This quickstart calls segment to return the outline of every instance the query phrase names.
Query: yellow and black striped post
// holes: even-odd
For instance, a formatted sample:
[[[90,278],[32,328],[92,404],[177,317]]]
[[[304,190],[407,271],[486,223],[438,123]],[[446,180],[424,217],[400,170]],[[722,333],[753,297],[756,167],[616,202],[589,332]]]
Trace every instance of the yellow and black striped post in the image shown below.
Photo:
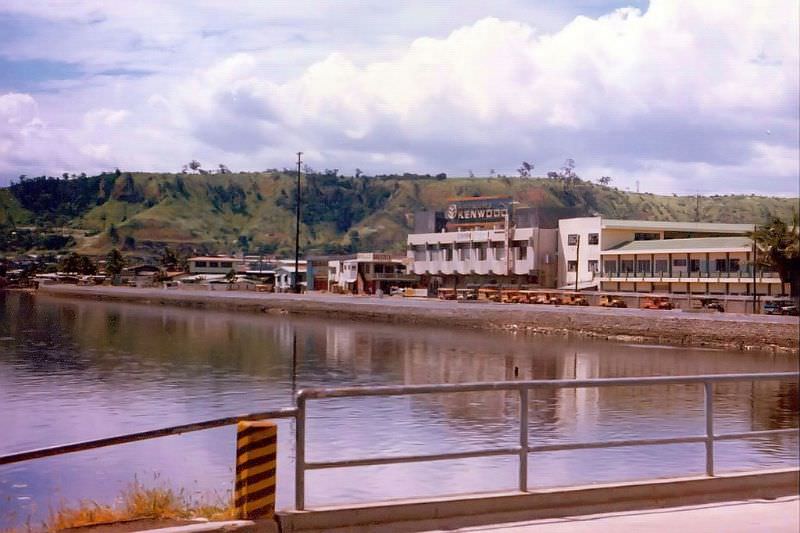
[[[276,488],[277,440],[277,426],[274,422],[257,421],[255,422],[239,422],[237,426],[237,447],[235,493],[234,498],[237,515],[241,519],[252,519],[271,518],[274,512]]]

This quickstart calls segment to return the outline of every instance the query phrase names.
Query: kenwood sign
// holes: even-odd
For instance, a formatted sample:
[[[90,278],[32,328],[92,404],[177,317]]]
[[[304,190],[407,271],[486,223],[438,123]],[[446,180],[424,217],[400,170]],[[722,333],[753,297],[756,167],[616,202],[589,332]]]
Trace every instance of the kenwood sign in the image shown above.
[[[511,198],[495,199],[477,199],[466,200],[455,202],[448,207],[445,213],[447,220],[455,223],[476,223],[485,222],[504,221],[509,214],[509,209],[511,202]]]

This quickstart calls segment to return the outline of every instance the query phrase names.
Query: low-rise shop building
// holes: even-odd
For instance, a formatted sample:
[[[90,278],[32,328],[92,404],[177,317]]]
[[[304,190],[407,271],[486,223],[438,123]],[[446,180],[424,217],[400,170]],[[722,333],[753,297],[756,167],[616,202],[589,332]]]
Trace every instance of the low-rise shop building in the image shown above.
[[[420,277],[408,271],[409,260],[403,258],[394,258],[390,254],[372,253],[358,253],[355,258],[334,260],[328,262],[328,291],[347,294],[390,294],[393,288],[415,287]]]
[[[245,267],[245,258],[229,256],[199,256],[197,257],[192,257],[187,260],[190,274],[226,274],[233,270],[237,272]]]

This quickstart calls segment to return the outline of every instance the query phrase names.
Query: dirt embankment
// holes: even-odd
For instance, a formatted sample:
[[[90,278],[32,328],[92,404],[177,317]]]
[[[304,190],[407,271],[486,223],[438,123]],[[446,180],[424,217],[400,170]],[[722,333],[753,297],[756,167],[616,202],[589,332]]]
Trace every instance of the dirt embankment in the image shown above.
[[[677,311],[659,311],[632,309],[611,309],[595,307],[558,307],[517,304],[472,303],[468,304],[426,300],[417,301],[395,298],[354,297],[319,294],[307,295],[264,294],[233,291],[200,291],[103,287],[45,286],[38,291],[43,294],[62,297],[276,314],[291,314],[329,318],[479,329],[501,330],[518,333],[572,335],[609,340],[653,344],[664,344],[772,352],[798,353],[800,341],[800,322],[797,317],[779,317],[732,314],[696,314]]]

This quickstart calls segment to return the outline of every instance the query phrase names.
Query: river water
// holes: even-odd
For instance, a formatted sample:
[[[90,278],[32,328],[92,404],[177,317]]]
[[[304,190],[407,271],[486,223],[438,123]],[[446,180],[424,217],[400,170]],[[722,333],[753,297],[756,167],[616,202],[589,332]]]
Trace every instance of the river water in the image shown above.
[[[266,409],[291,406],[296,388],[327,386],[447,383],[514,379],[515,367],[521,380],[789,371],[798,369],[795,356],[618,344],[596,341],[457,330],[390,325],[68,300],[0,291],[0,454]],[[0,525],[41,520],[56,506],[83,498],[109,504],[134,478],[147,485],[168,485],[184,489],[187,494],[227,498],[233,481],[234,428],[223,428],[0,467]],[[445,395],[327,400],[310,402],[307,459],[315,461],[441,452],[516,445],[518,404],[513,393],[461,393]],[[532,391],[530,444],[700,434],[704,432],[702,393],[699,386],[661,386],[657,387]],[[514,456],[429,463],[316,471],[307,474],[307,505],[508,489],[516,487],[517,460]],[[703,473],[703,443],[531,454],[528,475],[532,488]],[[718,385],[715,395],[717,433],[795,427],[798,423],[798,386],[792,382]],[[797,465],[798,437],[788,435],[716,444],[718,471]],[[278,507],[293,505],[293,423],[279,423]]]

